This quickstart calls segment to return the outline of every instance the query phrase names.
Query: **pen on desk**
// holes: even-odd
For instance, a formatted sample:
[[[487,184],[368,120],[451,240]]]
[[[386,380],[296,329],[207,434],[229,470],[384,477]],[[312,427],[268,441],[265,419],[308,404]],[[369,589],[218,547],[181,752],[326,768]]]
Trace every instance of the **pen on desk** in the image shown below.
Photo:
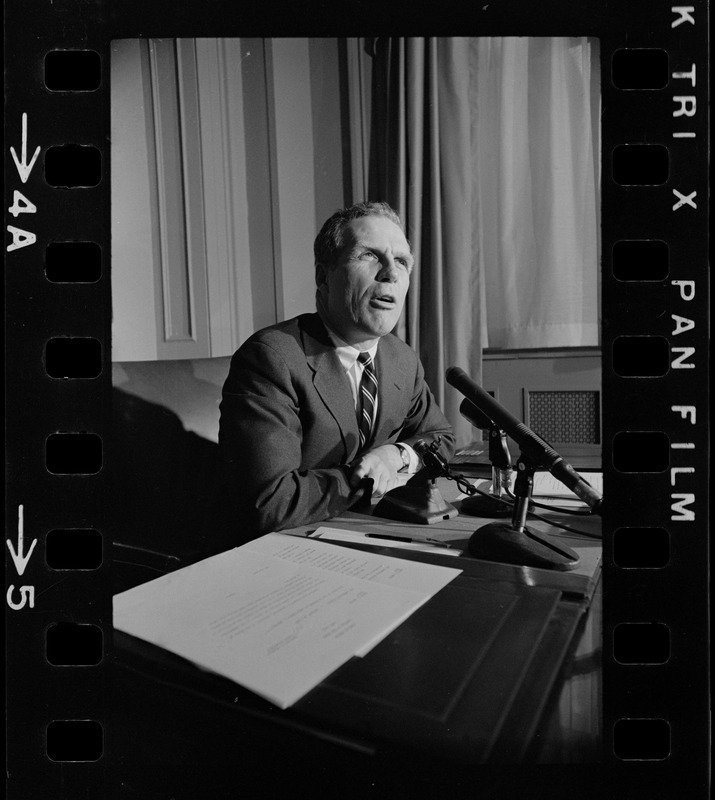
[[[447,548],[451,548],[451,545],[448,544],[439,540],[428,538],[415,538],[384,534],[365,534],[366,538],[371,538],[412,543],[422,543],[438,545]]]

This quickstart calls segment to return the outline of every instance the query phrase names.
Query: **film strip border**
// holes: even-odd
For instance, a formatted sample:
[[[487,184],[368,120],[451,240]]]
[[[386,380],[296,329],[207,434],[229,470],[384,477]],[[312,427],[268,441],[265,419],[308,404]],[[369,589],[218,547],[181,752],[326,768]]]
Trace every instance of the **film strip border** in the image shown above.
[[[592,35],[600,38],[603,70],[603,298],[605,515],[604,520],[604,768],[596,778],[615,797],[670,797],[674,788],[694,796],[707,787],[707,407],[707,98],[707,2],[694,0],[689,5],[635,2],[624,8],[603,3],[559,4],[556,11],[526,6],[518,19],[505,4],[468,35]],[[57,1],[51,9],[36,1],[7,8],[6,193],[7,559],[6,576],[9,786],[32,787],[14,796],[104,796],[108,762],[116,767],[111,745],[111,571],[110,278],[109,41],[122,36],[243,35],[242,28],[196,26],[186,9],[157,5],[152,15],[138,3],[117,3],[111,19],[96,5]],[[265,34],[318,35],[320,25],[303,32],[299,16],[288,16]],[[434,22],[424,33],[452,35],[464,29]]]
[[[706,723],[701,716],[698,739],[696,719],[707,704],[702,672],[699,687],[689,677],[706,662],[707,576],[698,566],[707,562],[707,311],[708,279],[707,256],[707,62],[700,38],[708,24],[704,5],[669,5],[658,9],[657,26],[603,39],[603,279],[604,461],[614,468],[605,474],[604,571],[604,751],[647,771],[693,757],[694,763],[707,761]]]
[[[111,301],[109,263],[109,119],[108,50],[98,27],[61,4],[53,12],[44,3],[7,6],[5,151],[6,408],[6,562],[8,794],[18,797],[103,796],[108,746],[109,653],[111,638],[111,539],[108,480]],[[95,28],[87,39],[82,30]],[[75,67],[68,64],[74,50]]]

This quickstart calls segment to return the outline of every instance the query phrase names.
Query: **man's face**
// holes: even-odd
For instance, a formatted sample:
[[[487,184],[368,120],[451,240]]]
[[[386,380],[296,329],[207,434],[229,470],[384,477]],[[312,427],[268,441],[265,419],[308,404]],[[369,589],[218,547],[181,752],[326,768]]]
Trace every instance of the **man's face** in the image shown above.
[[[334,266],[318,265],[317,274],[319,306],[328,324],[348,343],[366,349],[378,338],[390,332],[396,325],[404,305],[413,260],[407,240],[399,227],[388,218],[377,216],[369,216],[350,221],[345,230],[345,243]]]

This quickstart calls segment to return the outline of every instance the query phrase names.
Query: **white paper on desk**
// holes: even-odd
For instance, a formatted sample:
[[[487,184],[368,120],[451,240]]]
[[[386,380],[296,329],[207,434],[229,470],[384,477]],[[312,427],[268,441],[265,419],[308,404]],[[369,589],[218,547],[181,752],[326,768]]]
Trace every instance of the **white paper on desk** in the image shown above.
[[[146,640],[231,679],[284,708],[291,705],[351,657],[369,649],[462,571],[455,569],[406,561],[280,534],[271,534],[114,596],[114,625],[117,629]]]
[[[571,489],[566,486],[549,472],[539,471],[534,474],[534,479],[532,497],[545,497],[568,498],[578,499]],[[585,480],[597,491],[602,494],[603,490],[603,475],[599,472],[581,472],[580,475]]]
[[[533,499],[554,498],[570,500],[579,505],[586,505],[577,497],[573,491],[547,471],[538,471],[534,473],[532,493]],[[579,475],[595,489],[602,494],[603,490],[603,475],[599,472],[583,472]],[[480,479],[473,482],[474,486],[485,492],[491,492],[493,484],[491,479]],[[456,499],[462,499],[468,495],[462,494]],[[513,480],[511,488],[513,493]]]

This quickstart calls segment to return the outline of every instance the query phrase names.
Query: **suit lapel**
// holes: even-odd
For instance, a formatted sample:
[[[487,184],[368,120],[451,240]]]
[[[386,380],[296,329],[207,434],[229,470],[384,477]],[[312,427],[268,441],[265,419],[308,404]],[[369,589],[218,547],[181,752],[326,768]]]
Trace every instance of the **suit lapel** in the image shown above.
[[[358,440],[358,427],[353,398],[348,379],[322,323],[317,314],[308,317],[302,331],[303,345],[308,365],[313,372],[313,383],[327,410],[335,420],[340,429],[345,449],[345,459],[353,458]]]
[[[390,336],[386,336],[380,340],[377,353],[378,385],[378,415],[374,439],[379,441],[387,439],[394,429],[396,420],[404,419],[404,404],[403,393],[408,387],[407,377],[399,362],[399,355]]]
[[[357,420],[353,398],[348,379],[319,316],[315,314],[306,316],[301,327],[301,332],[306,360],[313,373],[313,383],[327,410],[338,424],[342,436],[346,460],[352,459],[356,452],[359,439]],[[404,419],[404,391],[409,390],[408,377],[399,362],[399,353],[391,336],[387,336],[379,341],[377,356],[378,384],[378,415],[373,440],[384,441],[393,431],[397,420]]]

